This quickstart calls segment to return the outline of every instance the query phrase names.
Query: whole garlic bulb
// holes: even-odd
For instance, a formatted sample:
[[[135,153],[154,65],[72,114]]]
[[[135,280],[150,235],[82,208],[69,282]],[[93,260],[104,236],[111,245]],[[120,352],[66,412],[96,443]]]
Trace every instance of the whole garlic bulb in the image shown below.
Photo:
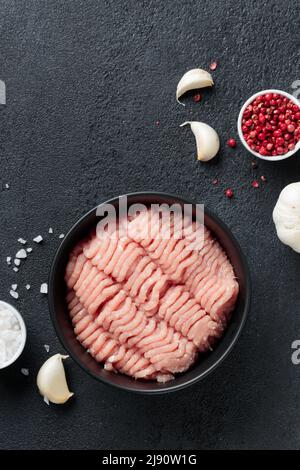
[[[279,198],[273,211],[273,221],[274,221],[279,239],[285,244],[289,246],[298,253],[300,253],[300,182],[290,184],[284,188],[280,194]]]

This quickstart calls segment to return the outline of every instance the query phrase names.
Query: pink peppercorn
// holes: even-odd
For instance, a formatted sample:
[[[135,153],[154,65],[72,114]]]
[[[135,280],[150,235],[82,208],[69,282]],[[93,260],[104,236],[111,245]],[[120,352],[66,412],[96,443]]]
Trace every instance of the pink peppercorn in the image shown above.
[[[232,198],[234,194],[232,189],[230,188],[229,188],[225,190],[225,193],[226,197],[231,198]]]
[[[227,145],[232,148],[235,148],[237,144],[236,145],[236,140],[234,138],[230,138],[227,142]]]

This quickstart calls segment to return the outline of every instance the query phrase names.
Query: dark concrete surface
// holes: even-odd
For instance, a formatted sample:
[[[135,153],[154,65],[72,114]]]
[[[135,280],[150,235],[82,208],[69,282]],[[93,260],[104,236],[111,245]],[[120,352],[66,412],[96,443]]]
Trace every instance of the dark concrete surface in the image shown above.
[[[0,106],[0,184],[10,183],[10,189],[0,191],[0,287],[1,299],[14,303],[24,316],[28,329],[28,342],[23,356],[14,366],[0,372],[0,449],[137,449],[300,448],[300,368],[291,363],[291,342],[300,337],[300,256],[281,244],[275,236],[271,213],[280,191],[285,185],[300,178],[300,155],[279,163],[260,162],[256,171],[251,168],[251,158],[240,145],[234,151],[224,145],[228,137],[236,136],[236,122],[239,109],[244,100],[258,90],[273,87],[292,92],[291,83],[299,78],[299,4],[298,0],[156,1],[106,1],[0,0],[0,77],[7,85],[7,104]],[[87,210],[111,196],[138,190],[156,190],[182,194],[209,205],[232,229],[248,258],[253,280],[253,300],[248,322],[233,353],[214,374],[189,389],[168,396],[148,397],[129,395],[97,383],[71,361],[67,365],[67,373],[75,398],[65,406],[47,406],[36,391],[35,375],[47,355],[43,345],[50,344],[52,354],[62,350],[50,321],[46,298],[39,293],[39,285],[47,279],[50,263],[59,243],[58,234],[66,231]],[[204,91],[202,103],[195,103],[187,96],[185,108],[175,103],[175,91],[178,80],[184,72],[197,66],[207,68],[213,59],[218,61],[213,91]],[[202,120],[214,126],[220,134],[222,145],[219,158],[207,165],[196,162],[193,135],[178,124],[190,119]],[[16,253],[20,236],[30,240],[39,233],[46,237],[16,273],[6,266],[5,257]],[[15,302],[9,295],[10,285],[15,282],[19,285],[20,298]],[[267,181],[257,189],[251,188],[251,181],[265,174]],[[229,186],[235,190],[235,198],[229,201],[222,192]],[[22,366],[30,369],[29,378],[20,373]],[[23,288],[26,283],[33,285],[29,293]],[[212,186],[212,180],[217,177],[220,185]],[[54,236],[46,233],[53,226]]]

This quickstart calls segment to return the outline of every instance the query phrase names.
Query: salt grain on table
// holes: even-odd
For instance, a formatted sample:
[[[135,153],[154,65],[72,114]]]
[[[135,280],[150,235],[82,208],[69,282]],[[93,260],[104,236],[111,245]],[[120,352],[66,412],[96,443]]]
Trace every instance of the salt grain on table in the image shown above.
[[[29,253],[33,252],[32,251],[32,248],[30,247],[29,247],[25,250]]]
[[[26,244],[28,242],[22,238],[20,238],[19,237],[18,242],[22,244]]]
[[[47,283],[43,283],[42,285],[41,283],[40,292],[40,293],[45,294],[49,293],[48,292],[48,287]]]
[[[19,260],[21,259],[16,259],[15,258],[14,263],[16,266],[20,266],[21,261]]]
[[[10,265],[11,263],[12,258],[11,257],[7,257],[6,259],[7,265]]]
[[[14,267],[13,270],[14,272],[18,272],[19,269],[16,267]]]
[[[41,243],[43,241],[43,237],[40,235],[39,235],[32,240],[36,243]]]
[[[17,252],[15,256],[17,257],[15,258],[21,259],[25,259],[27,257],[27,253],[25,249],[22,248],[22,249]]]
[[[30,290],[31,287],[30,284],[26,284],[25,288],[28,290]]]
[[[29,376],[29,369],[25,368],[22,368],[21,371],[22,374],[26,376]]]
[[[19,297],[19,294],[15,291],[14,290],[10,290],[10,292],[9,292],[12,297],[16,299],[20,298]]]

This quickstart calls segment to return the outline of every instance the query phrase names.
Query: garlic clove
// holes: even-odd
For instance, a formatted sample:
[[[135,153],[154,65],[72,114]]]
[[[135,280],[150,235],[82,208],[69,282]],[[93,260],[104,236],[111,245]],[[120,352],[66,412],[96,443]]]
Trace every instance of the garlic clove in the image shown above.
[[[298,253],[300,253],[300,182],[296,182],[288,185],[281,191],[277,202],[273,211],[273,219],[276,229],[277,235],[281,242],[289,246]]]
[[[38,373],[37,378],[37,385],[42,396],[47,399],[51,402],[57,404],[62,404],[66,402],[70,397],[74,395],[72,392],[70,392],[67,384],[65,372],[62,360],[67,358],[70,356],[58,354],[51,357],[43,364]]]
[[[212,77],[210,73],[202,69],[192,69],[184,74],[180,80],[177,86],[176,97],[177,102],[185,106],[183,102],[182,104],[179,100],[180,97],[189,90],[202,88],[212,86],[214,83]]]
[[[183,123],[180,127],[184,126],[188,124],[191,126],[191,129],[196,139],[197,155],[197,159],[201,161],[208,161],[215,157],[218,152],[220,147],[220,143],[218,135],[216,131],[210,126],[202,122],[192,121],[188,121]]]

